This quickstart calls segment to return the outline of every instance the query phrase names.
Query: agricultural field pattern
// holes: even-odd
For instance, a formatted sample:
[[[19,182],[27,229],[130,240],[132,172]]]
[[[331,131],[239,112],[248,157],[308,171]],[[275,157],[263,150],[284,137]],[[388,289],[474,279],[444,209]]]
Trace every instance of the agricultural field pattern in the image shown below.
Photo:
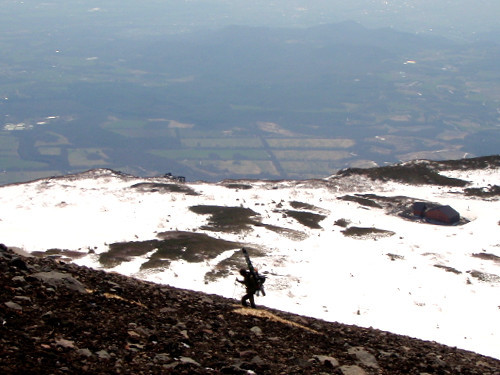
[[[111,27],[104,34],[83,21],[67,29],[63,27],[48,34],[9,29],[0,40],[0,46],[5,53],[0,58],[0,142],[0,185],[99,168],[108,168],[142,176],[156,176],[170,173],[191,180],[217,181],[230,178],[279,179],[310,179],[327,177],[346,167],[375,167],[415,159],[445,160],[496,154],[500,149],[500,71],[497,63],[500,50],[498,43],[482,41],[462,42],[386,29],[368,29],[352,21],[297,29],[237,26],[150,37],[119,33]]]

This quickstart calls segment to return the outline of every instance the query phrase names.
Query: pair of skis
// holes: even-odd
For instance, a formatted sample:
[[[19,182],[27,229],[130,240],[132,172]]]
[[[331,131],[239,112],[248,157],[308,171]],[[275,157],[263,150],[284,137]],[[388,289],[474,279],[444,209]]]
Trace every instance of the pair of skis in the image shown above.
[[[248,252],[245,248],[241,248],[247,264],[247,266],[251,275],[254,279],[256,283],[258,288],[257,291],[257,295],[258,295],[260,291],[264,297],[266,295],[263,286],[263,284],[265,280],[265,276],[259,275],[257,271],[255,269],[250,259]]]

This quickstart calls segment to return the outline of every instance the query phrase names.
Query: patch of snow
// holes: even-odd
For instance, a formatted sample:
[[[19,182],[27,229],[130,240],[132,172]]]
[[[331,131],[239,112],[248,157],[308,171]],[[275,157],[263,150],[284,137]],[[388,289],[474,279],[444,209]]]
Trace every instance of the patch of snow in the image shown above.
[[[500,282],[483,281],[473,276],[472,271],[500,276],[500,265],[497,261],[480,258],[472,254],[489,254],[500,256],[500,200],[464,196],[462,188],[456,188],[381,182],[358,176],[310,181],[238,181],[252,187],[248,189],[227,188],[223,183],[215,184],[196,182],[183,184],[199,194],[143,192],[131,186],[140,183],[169,183],[163,178],[137,178],[102,169],[82,174],[0,187],[0,223],[1,243],[30,252],[55,248],[82,251],[85,255],[74,262],[100,269],[99,257],[112,243],[150,240],[165,231],[202,232],[225,240],[246,243],[260,249],[266,255],[253,259],[260,272],[267,271],[266,297],[257,297],[258,304],[326,320],[371,327],[458,347],[499,358]],[[167,269],[143,271],[140,267],[152,253],[125,262],[111,270],[155,282],[239,299],[243,293],[242,287],[234,282],[239,270],[232,270],[229,276],[208,282],[205,277],[219,262],[232,256],[237,249],[231,249],[206,262],[173,261]],[[348,194],[374,194],[386,197],[405,196],[452,206],[470,221],[464,225],[450,226],[431,225],[405,219],[379,208],[364,207],[356,202],[337,199]],[[207,222],[208,216],[195,214],[188,208],[197,205],[241,206],[254,210],[265,224],[284,228],[303,234],[295,237],[258,226],[245,233],[217,233],[201,229]],[[320,223],[322,229],[310,229],[283,213],[293,201],[307,203],[326,216]],[[500,170],[445,171],[441,174],[470,181],[472,186],[500,185]],[[344,228],[334,224],[342,218],[352,226],[381,229],[395,232],[394,236],[377,238],[367,237],[360,239],[343,235]]]

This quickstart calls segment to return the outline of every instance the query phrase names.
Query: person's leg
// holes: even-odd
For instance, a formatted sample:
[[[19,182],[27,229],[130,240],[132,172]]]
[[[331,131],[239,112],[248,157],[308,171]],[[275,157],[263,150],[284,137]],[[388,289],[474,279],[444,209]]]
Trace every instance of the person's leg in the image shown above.
[[[243,296],[241,300],[241,304],[246,307],[248,306],[247,300],[250,298],[249,294],[247,294]]]
[[[252,308],[256,308],[255,302],[254,299],[254,294],[252,293],[250,294],[249,295],[250,305]]]

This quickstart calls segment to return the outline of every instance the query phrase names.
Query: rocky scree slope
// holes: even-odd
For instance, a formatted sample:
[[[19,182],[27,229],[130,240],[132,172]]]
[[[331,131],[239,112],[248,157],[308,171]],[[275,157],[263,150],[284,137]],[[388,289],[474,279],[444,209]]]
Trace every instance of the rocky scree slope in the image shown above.
[[[49,258],[23,257],[1,245],[0,251],[0,373],[5,374],[287,374],[333,374],[352,375],[375,374],[459,374],[500,375],[500,361],[470,352],[377,330],[328,322],[265,308],[252,309],[241,308],[235,300],[141,281],[112,273],[108,273],[57,261]]]

